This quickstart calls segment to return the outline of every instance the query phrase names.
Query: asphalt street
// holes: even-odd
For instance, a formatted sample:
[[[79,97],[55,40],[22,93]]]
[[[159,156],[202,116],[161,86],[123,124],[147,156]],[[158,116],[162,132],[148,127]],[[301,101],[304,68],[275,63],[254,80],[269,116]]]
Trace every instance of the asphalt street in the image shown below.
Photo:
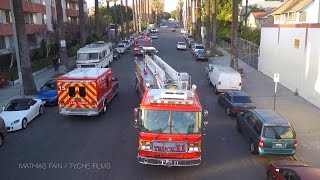
[[[195,167],[173,167],[169,168],[165,167],[142,165],[136,161],[138,138],[138,132],[133,126],[133,109],[139,106],[139,99],[135,89],[135,77],[134,57],[132,51],[111,64],[113,75],[119,79],[119,95],[109,104],[107,113],[101,116],[93,117],[75,117],[58,115],[58,107],[46,107],[45,114],[32,121],[26,130],[10,133],[4,145],[0,150],[0,179],[26,180],[49,179],[58,180],[107,179],[217,179],[232,180],[236,179],[251,180],[267,179],[265,167],[270,160],[289,159],[289,157],[264,157],[252,155],[249,150],[249,144],[243,136],[237,132],[235,119],[227,116],[225,111],[217,104],[217,97],[204,74],[204,68],[209,62],[198,62],[193,59],[189,49],[185,51],[176,51],[175,44],[179,41],[183,41],[182,35],[178,32],[172,32],[168,29],[161,29],[158,35],[159,39],[154,41],[155,46],[159,51],[158,55],[179,72],[188,72],[192,77],[192,81],[197,87],[203,109],[209,110],[209,125],[203,138],[202,157],[202,164]]]

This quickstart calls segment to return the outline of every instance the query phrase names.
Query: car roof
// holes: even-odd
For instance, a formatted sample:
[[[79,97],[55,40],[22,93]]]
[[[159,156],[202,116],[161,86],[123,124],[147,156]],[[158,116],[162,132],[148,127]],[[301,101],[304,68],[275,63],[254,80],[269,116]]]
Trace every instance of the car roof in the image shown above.
[[[14,103],[28,103],[32,100],[34,99],[30,98],[17,98],[19,99],[14,99],[11,101],[9,102]]]
[[[248,96],[248,94],[247,94],[243,91],[227,91],[227,93],[231,96]]]
[[[267,125],[283,125],[288,126],[291,124],[286,120],[279,114],[273,110],[269,109],[253,109],[249,111],[251,111],[258,116],[259,116],[262,121]]]
[[[118,43],[117,46],[120,45],[126,45],[123,43]]]
[[[179,45],[181,43],[186,44],[185,42],[178,42]]]

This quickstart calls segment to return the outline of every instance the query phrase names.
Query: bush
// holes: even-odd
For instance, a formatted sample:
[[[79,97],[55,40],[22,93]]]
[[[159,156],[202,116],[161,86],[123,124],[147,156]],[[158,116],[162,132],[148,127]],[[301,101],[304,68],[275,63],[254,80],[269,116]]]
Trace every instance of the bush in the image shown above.
[[[240,37],[247,40],[252,42],[258,45],[260,44],[260,36],[261,32],[260,29],[256,29],[252,30],[250,28],[246,27],[243,26],[241,29],[239,36]]]
[[[81,46],[78,42],[78,44],[75,45],[77,46],[72,46],[68,51],[67,53],[68,57],[72,57],[76,55],[78,50],[79,50]]]

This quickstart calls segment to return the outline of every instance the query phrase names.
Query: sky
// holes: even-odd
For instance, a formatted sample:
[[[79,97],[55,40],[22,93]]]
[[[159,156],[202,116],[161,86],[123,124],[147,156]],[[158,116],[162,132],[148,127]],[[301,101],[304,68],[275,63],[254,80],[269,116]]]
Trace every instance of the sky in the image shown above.
[[[167,12],[171,12],[171,11],[176,9],[176,6],[178,2],[178,0],[165,0],[165,11]],[[92,7],[94,6],[94,0],[86,0],[88,5],[88,9],[90,7]],[[128,4],[130,5],[132,4],[132,0],[128,0]],[[125,0],[123,0],[123,3],[125,3]],[[116,3],[120,3],[120,1],[119,1]],[[113,5],[113,2],[112,3]]]

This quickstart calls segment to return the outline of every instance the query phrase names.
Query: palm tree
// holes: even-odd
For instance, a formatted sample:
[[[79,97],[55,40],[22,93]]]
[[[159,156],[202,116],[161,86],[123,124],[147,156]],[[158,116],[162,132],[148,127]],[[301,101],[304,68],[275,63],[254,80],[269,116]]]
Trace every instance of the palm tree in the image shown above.
[[[117,18],[116,5],[117,7],[116,2],[118,0],[114,0],[114,9],[113,7],[114,11],[114,16],[113,21],[115,25],[115,43],[119,42],[118,41],[118,27]]]
[[[100,28],[99,23],[100,25],[99,20],[99,4],[98,0],[95,0],[95,20],[96,32],[99,37],[100,35]]]
[[[235,68],[233,69],[238,69],[238,49],[237,51],[238,43],[238,0],[232,0],[232,27],[231,44],[231,56],[230,67]]]
[[[59,36],[59,53],[60,57],[61,65],[59,68],[59,74],[64,74],[68,71],[69,67],[67,59],[66,39],[65,36],[65,28],[63,20],[63,11],[62,7],[61,0],[55,0],[56,4],[57,23],[57,27]]]
[[[196,0],[196,8],[195,6],[196,12],[196,37],[199,42],[202,42],[201,31],[201,0]]]
[[[30,60],[29,47],[27,38],[25,22],[23,9],[22,2],[21,0],[17,1],[12,1],[13,5],[12,3],[15,19],[15,23],[16,33],[19,49],[19,56],[21,67],[23,91],[25,95],[34,95],[37,91],[32,72],[32,68]]]
[[[205,43],[206,43],[205,45],[208,49],[210,46],[210,41],[211,33],[210,18],[210,0],[205,0],[206,16],[206,38],[207,36]]]
[[[136,12],[135,6],[136,8],[135,4],[135,0],[132,0],[132,4],[133,16],[133,27],[135,34],[137,31],[137,22],[136,19],[137,21],[136,16],[137,15]]]
[[[123,16],[123,0],[121,0],[120,3],[120,23],[121,29],[120,36],[122,40],[124,36],[124,31]]]
[[[211,12],[212,17],[211,19],[212,23],[212,27],[211,38],[212,41],[211,46],[211,50],[214,52],[218,51],[217,50],[217,46],[216,42],[217,43],[216,39],[218,38],[216,38],[217,32],[217,27],[216,12],[217,12],[216,9],[217,5],[216,7],[216,1],[218,0],[212,0],[212,9],[211,7],[212,13]]]
[[[147,20],[149,24],[150,22],[150,2],[151,1],[147,0]]]
[[[244,19],[245,23],[245,27],[247,27],[247,23],[248,11],[248,0],[246,0],[245,9],[245,15]]]
[[[107,2],[107,13],[108,11],[107,16],[107,20],[106,18],[107,24],[107,41],[110,42],[111,40],[111,36],[110,25],[110,21],[109,17],[110,17],[108,13],[110,12],[110,8],[109,3],[110,0],[106,0]]]
[[[126,38],[129,39],[129,34],[130,36],[129,29],[129,21],[130,23],[129,19],[128,6],[128,0],[125,0],[125,4],[126,18]]]
[[[142,16],[141,9],[141,4],[142,0],[139,0],[137,7],[138,13],[138,18],[139,24],[138,22],[139,26],[139,32],[143,31],[142,30],[142,26],[140,25],[142,25],[141,20]]]
[[[83,0],[79,0],[79,14],[80,30],[80,41],[81,47],[84,47],[86,44],[85,23],[84,15],[84,11]]]

